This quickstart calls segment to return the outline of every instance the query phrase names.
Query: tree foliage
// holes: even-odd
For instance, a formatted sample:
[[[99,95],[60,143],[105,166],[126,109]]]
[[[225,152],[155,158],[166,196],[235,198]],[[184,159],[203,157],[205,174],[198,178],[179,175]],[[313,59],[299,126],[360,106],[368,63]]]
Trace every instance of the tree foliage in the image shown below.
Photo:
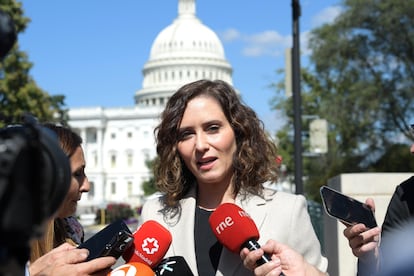
[[[142,187],[143,187],[144,195],[150,195],[158,191],[155,184],[155,179],[152,173],[152,174],[148,180],[143,182]],[[147,160],[146,163],[147,168],[151,171],[150,172],[153,172],[154,168],[154,166],[157,157],[152,160]]]
[[[67,119],[67,112],[64,108],[64,95],[59,95],[51,96],[46,92],[39,88],[29,73],[33,63],[30,62],[26,53],[19,50],[19,44],[17,40],[15,45],[0,63],[0,112],[1,118],[0,127],[6,123],[15,122],[20,122],[24,113],[28,112],[32,114],[41,121],[56,121],[65,122]],[[0,9],[10,15],[15,25],[16,34],[24,32],[31,19],[24,16],[24,12],[21,3],[14,0],[0,0]]]
[[[318,198],[317,192],[319,187],[327,182],[330,177],[343,173],[385,170],[383,157],[392,153],[397,143],[410,141],[414,139],[410,134],[409,127],[414,120],[414,0],[347,0],[342,2],[344,12],[332,23],[326,24],[312,31],[309,45],[311,52],[309,68],[302,68],[301,84],[302,102],[302,114],[317,116],[328,120],[329,129],[328,136],[329,149],[327,154],[314,157],[304,157],[305,190],[311,197]],[[287,124],[278,134],[280,146],[288,156],[282,156],[286,162],[293,154],[291,129],[293,125],[293,105],[290,99],[282,99],[279,94],[274,101],[275,108],[283,110],[287,118]],[[405,151],[396,151],[392,158],[406,160],[409,152],[407,146]],[[395,166],[390,165],[387,171],[401,171]],[[309,125],[309,120],[303,119],[304,130]],[[412,164],[403,167],[406,170],[414,171]],[[287,166],[294,170],[292,159]],[[278,85],[278,93],[282,92],[282,86]]]

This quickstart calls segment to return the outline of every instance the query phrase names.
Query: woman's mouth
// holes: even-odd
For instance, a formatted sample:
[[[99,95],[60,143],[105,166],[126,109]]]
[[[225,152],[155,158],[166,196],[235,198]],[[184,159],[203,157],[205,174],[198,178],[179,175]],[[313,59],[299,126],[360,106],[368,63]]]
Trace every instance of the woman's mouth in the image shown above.
[[[201,160],[197,162],[197,165],[199,168],[204,170],[209,169],[212,167],[214,163],[217,159],[218,158],[213,157],[211,158],[206,158]]]

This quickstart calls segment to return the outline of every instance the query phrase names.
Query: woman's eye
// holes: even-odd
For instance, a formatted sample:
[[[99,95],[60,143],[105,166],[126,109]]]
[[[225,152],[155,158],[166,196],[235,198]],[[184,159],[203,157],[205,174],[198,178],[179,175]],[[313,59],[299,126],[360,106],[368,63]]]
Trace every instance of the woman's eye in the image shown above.
[[[212,125],[208,127],[208,131],[211,132],[217,132],[219,130],[220,126],[218,125]]]
[[[82,177],[84,175],[84,171],[82,170],[78,170],[76,171],[72,174],[76,177]]]
[[[179,134],[179,140],[185,140],[189,138],[191,136],[192,132],[188,131],[184,131],[180,133]]]

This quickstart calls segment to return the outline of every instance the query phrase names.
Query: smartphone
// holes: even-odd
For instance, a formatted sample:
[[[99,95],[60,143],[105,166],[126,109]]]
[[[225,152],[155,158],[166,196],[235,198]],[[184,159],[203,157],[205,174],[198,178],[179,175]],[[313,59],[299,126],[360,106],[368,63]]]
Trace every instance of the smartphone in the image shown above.
[[[110,224],[87,240],[83,243],[78,246],[78,248],[85,248],[89,250],[89,255],[86,261],[105,256],[112,256],[117,259],[132,245],[133,241],[133,236],[130,230],[126,224],[122,220],[118,220]]]
[[[363,203],[355,199],[345,195],[331,188],[323,185],[320,189],[320,192],[324,207],[327,214],[347,224],[353,225],[355,224],[362,223],[369,228],[373,228],[377,226],[376,220],[373,212],[370,207]]]

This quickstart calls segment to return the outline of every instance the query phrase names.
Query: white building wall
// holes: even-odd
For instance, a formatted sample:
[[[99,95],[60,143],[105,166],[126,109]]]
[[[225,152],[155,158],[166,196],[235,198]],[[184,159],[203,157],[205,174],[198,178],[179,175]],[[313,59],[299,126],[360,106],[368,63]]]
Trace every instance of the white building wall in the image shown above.
[[[109,203],[127,203],[134,207],[141,205],[143,196],[142,183],[150,178],[151,174],[146,165],[146,161],[154,159],[156,155],[155,147],[154,130],[159,121],[160,107],[146,107],[134,108],[104,108],[70,109],[69,114],[69,125],[80,134],[83,140],[83,146],[86,162],[86,173],[92,186],[91,191],[83,196],[79,204],[79,212],[88,212],[94,208],[101,207]]]

